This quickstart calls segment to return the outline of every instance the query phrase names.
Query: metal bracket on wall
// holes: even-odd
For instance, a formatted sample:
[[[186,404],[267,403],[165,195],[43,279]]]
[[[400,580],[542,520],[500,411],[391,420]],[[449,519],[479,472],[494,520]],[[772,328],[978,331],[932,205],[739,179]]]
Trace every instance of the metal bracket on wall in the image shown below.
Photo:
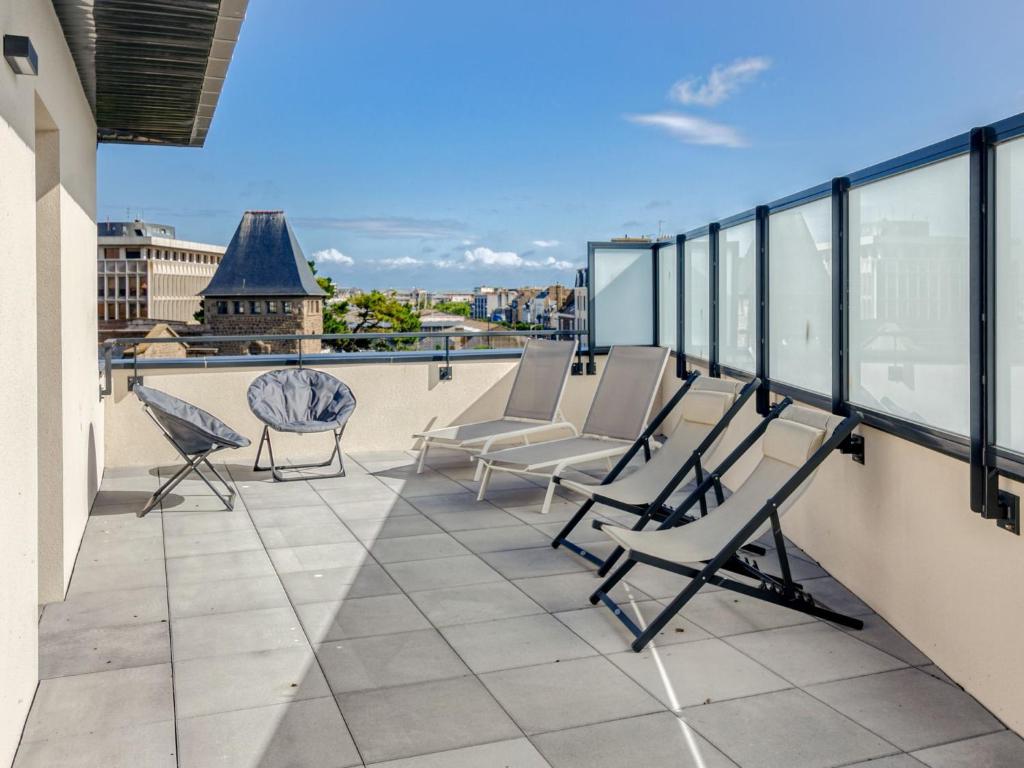
[[[595,362],[586,362],[586,375],[597,375],[597,367]]]
[[[439,378],[440,381],[449,381],[453,380],[453,370],[452,366],[442,366],[438,368]]]
[[[144,385],[143,376],[137,375],[133,375],[128,377],[127,378],[127,386],[129,391],[132,391],[136,385]]]
[[[862,435],[850,434],[839,446],[840,453],[846,455],[850,455],[855,463],[865,465],[865,440]]]
[[[575,376],[584,375],[584,364],[581,362],[573,362],[571,368],[571,375]]]
[[[1008,491],[1002,490],[998,490],[998,505],[1001,515],[995,519],[997,526],[1004,530],[1011,532],[1019,536],[1021,533],[1021,520],[1020,497]]]

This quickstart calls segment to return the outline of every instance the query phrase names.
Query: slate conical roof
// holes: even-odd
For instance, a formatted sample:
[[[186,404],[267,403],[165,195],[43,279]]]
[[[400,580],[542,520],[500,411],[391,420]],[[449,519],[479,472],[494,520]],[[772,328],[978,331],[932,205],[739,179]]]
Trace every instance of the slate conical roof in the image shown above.
[[[324,296],[282,211],[246,211],[212,280],[202,292],[201,296]]]

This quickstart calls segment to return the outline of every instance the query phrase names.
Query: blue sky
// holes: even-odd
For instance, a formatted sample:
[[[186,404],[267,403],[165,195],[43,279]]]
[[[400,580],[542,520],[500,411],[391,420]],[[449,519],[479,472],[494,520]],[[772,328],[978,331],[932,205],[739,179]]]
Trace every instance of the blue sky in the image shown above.
[[[504,3],[365,0],[250,0],[249,10],[205,149],[101,146],[99,154],[99,216],[112,221],[130,215],[176,225],[182,238],[227,244],[244,209],[285,209],[308,257],[318,252],[322,270],[345,286],[462,289],[484,283],[515,285],[572,282],[574,267],[583,265],[588,240],[683,231],[1024,110],[1024,70],[1018,62],[1024,3],[1000,0],[986,4],[984,26],[962,2],[835,2],[709,3],[584,0]]]

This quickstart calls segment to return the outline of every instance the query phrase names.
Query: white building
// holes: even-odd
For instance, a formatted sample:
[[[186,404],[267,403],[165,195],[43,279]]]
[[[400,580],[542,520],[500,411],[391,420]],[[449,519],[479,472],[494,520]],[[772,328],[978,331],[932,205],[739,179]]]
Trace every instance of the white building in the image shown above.
[[[136,220],[131,222],[105,222],[98,225],[97,272],[97,314],[103,331],[126,327],[127,321],[140,320],[191,322],[200,307],[200,292],[209,284],[225,252],[224,246],[179,240],[173,227]]]

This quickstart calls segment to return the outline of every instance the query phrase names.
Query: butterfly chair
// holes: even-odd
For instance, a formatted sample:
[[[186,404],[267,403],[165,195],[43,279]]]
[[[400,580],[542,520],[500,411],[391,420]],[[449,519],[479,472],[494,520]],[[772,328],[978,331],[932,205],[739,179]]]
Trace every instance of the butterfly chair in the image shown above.
[[[559,408],[577,345],[576,341],[553,341],[531,338],[526,344],[518,365],[510,394],[502,417],[498,419],[445,427],[415,434],[414,437],[422,439],[417,472],[423,471],[429,449],[434,445],[475,454],[488,451],[497,441],[527,441],[546,432],[559,431],[577,433],[574,425],[562,418]],[[480,477],[481,467],[477,466],[476,480]]]
[[[132,390],[141,402],[146,412],[186,463],[154,492],[137,516],[142,517],[159,503],[183,480],[193,472],[201,478],[228,510],[233,509],[234,491],[209,460],[211,454],[227,448],[241,448],[250,445],[250,440],[234,431],[220,420],[203,410],[185,401],[155,389],[138,384]],[[223,495],[201,471],[201,465],[205,465],[227,489],[227,495]]]
[[[819,604],[792,577],[779,519],[808,487],[819,467],[834,449],[845,450],[854,428],[861,422],[857,414],[845,418],[790,404],[788,397],[773,408],[766,417],[657,530],[631,530],[594,521],[594,525],[627,553],[627,559],[590,597],[591,604],[605,603],[636,638],[630,647],[639,653],[707,583],[761,600],[856,629],[863,628],[863,621],[835,612]],[[638,562],[689,577],[689,583],[645,628],[638,627],[609,595],[610,591]],[[748,478],[713,512],[682,526],[679,521],[710,487],[758,441],[762,456]],[[755,563],[739,557],[739,550],[771,530],[782,577],[763,572]],[[720,575],[721,571],[732,572],[753,580],[755,585]]]
[[[247,397],[251,411],[264,425],[254,465],[254,471],[271,471],[274,480],[281,482],[344,476],[345,472],[340,443],[345,426],[356,406],[355,397],[348,386],[325,372],[304,368],[271,371],[263,374],[253,381],[248,390]],[[334,441],[332,453],[326,461],[302,464],[280,464],[275,460],[271,439],[271,432],[304,434],[332,432]],[[312,475],[291,471],[332,466],[335,458],[339,461],[337,471]],[[267,448],[270,466],[263,466],[259,464],[264,444]],[[285,468],[291,476],[284,476]]]

